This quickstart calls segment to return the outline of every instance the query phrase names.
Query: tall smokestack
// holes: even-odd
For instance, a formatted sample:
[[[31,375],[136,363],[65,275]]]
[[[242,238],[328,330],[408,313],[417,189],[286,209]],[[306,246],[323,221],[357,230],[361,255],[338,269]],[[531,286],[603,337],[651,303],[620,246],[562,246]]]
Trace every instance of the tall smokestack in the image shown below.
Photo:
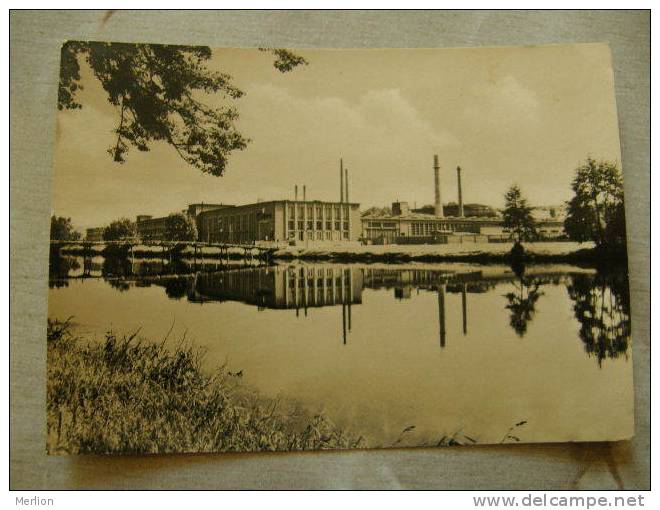
[[[438,159],[438,155],[434,155],[434,162],[435,196],[435,216],[441,218],[444,216],[443,211],[441,199],[440,188],[440,168]]]
[[[303,202],[307,201],[306,200],[306,185],[303,185]]]
[[[297,203],[298,199],[298,185],[296,184],[294,188],[295,192],[294,193],[294,199]]]
[[[457,172],[458,194],[458,216],[460,217],[464,217],[464,211],[462,195],[461,172],[461,167],[457,165]]]
[[[344,175],[343,164],[343,160],[344,159],[340,158],[340,203],[344,203]]]
[[[345,168],[345,200],[348,204],[349,200],[349,189],[348,172],[348,168]]]

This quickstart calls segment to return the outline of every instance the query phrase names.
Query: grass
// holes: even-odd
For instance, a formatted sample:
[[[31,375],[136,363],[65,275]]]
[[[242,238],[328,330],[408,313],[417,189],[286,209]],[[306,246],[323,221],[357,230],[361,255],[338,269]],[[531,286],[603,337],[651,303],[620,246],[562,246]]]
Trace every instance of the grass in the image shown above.
[[[189,452],[261,451],[359,448],[362,444],[363,438],[349,435],[332,423],[326,416],[308,414],[292,406],[261,398],[240,385],[224,367],[209,375],[201,369],[203,353],[191,347],[180,346],[171,352],[163,344],[144,343],[135,335],[119,338],[109,331],[104,342],[85,342],[73,335],[70,321],[49,320],[47,332],[48,367],[47,382],[47,449],[49,453],[115,453],[130,454]]]
[[[203,351],[181,344],[172,351],[165,347],[166,337],[161,343],[144,343],[136,333],[119,338],[112,332],[106,333],[104,342],[90,342],[74,336],[70,319],[62,321],[48,319],[47,332],[47,450],[49,454],[129,454],[282,451],[365,448],[367,444],[363,437],[344,431],[324,415],[310,414],[295,404],[263,398],[239,383],[242,372],[232,373],[222,366],[212,374],[202,370]],[[458,432],[428,441],[409,440],[415,425],[404,428],[396,440],[380,447],[428,446],[434,447],[476,444],[477,440]],[[501,442],[520,441],[512,432],[527,422],[519,422],[508,430]]]

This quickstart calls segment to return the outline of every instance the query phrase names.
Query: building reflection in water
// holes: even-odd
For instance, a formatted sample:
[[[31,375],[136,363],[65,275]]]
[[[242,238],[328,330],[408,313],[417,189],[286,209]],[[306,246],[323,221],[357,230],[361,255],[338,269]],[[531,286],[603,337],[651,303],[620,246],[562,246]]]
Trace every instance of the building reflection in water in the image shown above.
[[[468,331],[467,293],[484,293],[493,288],[497,282],[485,280],[481,271],[476,271],[465,273],[457,273],[437,270],[415,269],[365,269],[364,283],[365,287],[374,289],[387,288],[394,288],[394,298],[399,300],[410,299],[412,295],[412,289],[431,291],[437,293],[438,307],[438,330],[440,347],[444,348],[447,344],[446,317],[446,293],[461,293],[462,332],[465,337]]]
[[[236,301],[257,306],[260,309],[295,309],[297,317],[302,312],[306,317],[309,308],[336,306],[342,306],[342,341],[347,344],[347,337],[352,328],[352,305],[362,303],[363,275],[362,270],[338,266],[300,266],[292,267],[274,266],[260,269],[242,269],[213,273],[200,273],[196,275],[192,292],[188,297],[189,301],[202,303],[210,301]]]
[[[461,292],[463,336],[467,334],[467,292],[484,292],[495,284],[483,281],[481,272],[462,274],[430,270],[375,269],[325,265],[326,266],[278,266],[256,269],[249,268],[212,273],[197,273],[187,299],[193,302],[203,303],[213,301],[237,301],[256,306],[260,309],[295,309],[297,315],[306,314],[309,308],[341,306],[341,331],[343,343],[347,343],[352,327],[352,305],[361,304],[363,289],[393,289],[395,299],[411,299],[413,288],[436,292],[438,301],[439,344],[444,348],[447,344],[445,292]]]
[[[287,267],[276,266],[262,269],[239,269],[213,273],[200,273],[196,275],[194,289],[189,299],[194,302],[217,301],[237,301],[255,305],[261,308],[301,310],[306,313],[307,308],[361,303],[363,285],[361,271],[336,266],[319,268],[315,267]]]
[[[481,272],[460,274],[443,271],[419,269],[360,268],[336,265],[309,265],[230,268],[224,262],[214,261],[192,264],[184,260],[136,259],[124,257],[78,257],[56,256],[51,257],[50,277],[52,287],[66,284],[66,277],[87,278],[101,277],[121,293],[134,287],[162,286],[169,298],[178,300],[184,298],[193,303],[236,301],[266,309],[295,310],[297,316],[308,314],[308,309],[331,306],[341,306],[341,329],[342,341],[345,345],[352,329],[352,305],[361,304],[363,289],[392,289],[397,300],[411,299],[413,289],[436,292],[438,301],[439,344],[444,348],[447,343],[445,293],[461,292],[463,334],[467,335],[467,292],[484,292],[495,284],[481,280]]]
[[[542,285],[564,285],[573,304],[574,315],[580,325],[580,336],[587,354],[596,358],[599,364],[606,358],[615,358],[627,354],[630,338],[630,309],[626,270],[570,274],[502,274],[485,278],[481,271],[459,273],[430,269],[379,268],[346,266],[326,264],[258,267],[241,265],[237,268],[215,260],[192,264],[186,261],[141,260],[122,257],[69,257],[51,252],[49,286],[53,288],[66,287],[70,278],[103,278],[118,291],[126,291],[133,287],[162,286],[170,299],[185,299],[195,303],[237,301],[264,309],[295,310],[297,316],[307,316],[308,309],[341,305],[341,341],[346,344],[353,326],[352,306],[362,304],[363,289],[392,290],[395,300],[408,300],[421,291],[433,292],[437,297],[439,343],[441,348],[447,347],[446,308],[447,294],[461,294],[462,334],[468,335],[468,294],[486,293],[505,281],[513,286],[505,295],[504,310],[508,311],[510,327],[521,337],[525,335],[529,322],[533,321],[537,303],[543,295]]]

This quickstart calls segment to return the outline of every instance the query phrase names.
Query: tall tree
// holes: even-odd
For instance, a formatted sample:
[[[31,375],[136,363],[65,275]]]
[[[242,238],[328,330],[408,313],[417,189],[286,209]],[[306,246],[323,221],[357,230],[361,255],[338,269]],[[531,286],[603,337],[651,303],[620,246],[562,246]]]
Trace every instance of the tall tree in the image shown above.
[[[153,141],[164,141],[171,145],[182,159],[203,172],[219,176],[225,171],[229,155],[236,150],[243,150],[250,141],[236,129],[235,122],[240,114],[230,103],[244,95],[242,91],[233,85],[229,74],[211,70],[205,66],[212,55],[210,47],[194,46],[115,43],[70,41],[62,46],[58,99],[58,109],[77,109],[83,106],[77,99],[81,84],[79,59],[83,57],[107,94],[107,99],[117,110],[116,138],[108,150],[115,162],[123,163],[130,146],[142,151],[148,151]],[[285,49],[260,49],[275,54],[274,67],[284,73],[307,63],[305,59]],[[208,94],[219,94],[227,103],[214,108],[202,100]]]
[[[503,214],[503,221],[504,227],[510,232],[510,236],[518,243],[528,240],[532,240],[536,235],[536,230],[535,221],[532,215],[532,208],[528,205],[527,200],[523,197],[520,188],[516,185],[512,185],[505,195],[505,208]]]
[[[181,213],[174,213],[167,216],[165,227],[165,240],[170,241],[193,241],[197,240],[197,230],[195,222],[189,215]]]
[[[605,161],[597,161],[589,157],[586,162],[576,169],[576,173],[571,185],[575,196],[568,202],[567,215],[564,224],[565,231],[571,239],[579,242],[588,241],[593,241],[600,247],[606,246],[613,247],[625,245],[625,215],[623,197],[623,182],[617,163]]]
[[[136,227],[134,222],[127,218],[121,218],[110,223],[103,231],[103,241],[119,241],[132,238],[136,236]]]
[[[50,240],[62,240],[64,241],[77,240],[81,238],[81,234],[74,229],[73,227],[71,218],[52,215],[51,217],[50,236]]]

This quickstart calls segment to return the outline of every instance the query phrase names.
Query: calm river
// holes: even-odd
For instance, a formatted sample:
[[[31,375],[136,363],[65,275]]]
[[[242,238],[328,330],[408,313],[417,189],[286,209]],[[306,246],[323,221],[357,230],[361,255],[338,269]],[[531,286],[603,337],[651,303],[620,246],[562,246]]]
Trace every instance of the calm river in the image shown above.
[[[607,439],[632,429],[632,370],[628,292],[625,273],[606,275],[573,266],[531,266],[517,276],[506,266],[479,266],[463,264],[353,265],[294,263],[266,267],[224,266],[216,262],[170,264],[158,261],[63,257],[52,260],[48,317],[63,319],[73,316],[79,332],[101,340],[108,329],[127,334],[139,328],[142,337],[160,342],[173,327],[168,340],[173,346],[184,336],[207,350],[205,361],[210,369],[226,363],[230,372],[242,374],[242,382],[266,396],[294,400],[313,412],[323,412],[338,424],[364,435],[369,445],[436,443],[443,435],[463,434],[480,443],[501,442],[515,423],[527,422],[512,434],[524,441]]]

